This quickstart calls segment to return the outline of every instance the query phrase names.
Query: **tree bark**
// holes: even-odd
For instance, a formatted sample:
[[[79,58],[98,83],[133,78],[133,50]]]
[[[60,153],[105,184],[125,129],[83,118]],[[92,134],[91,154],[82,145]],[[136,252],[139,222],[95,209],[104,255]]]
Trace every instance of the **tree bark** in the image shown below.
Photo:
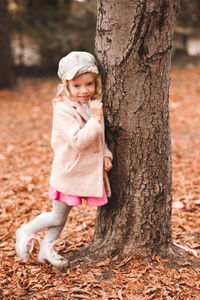
[[[90,251],[104,257],[121,253],[137,255],[148,257],[159,254],[166,255],[171,241],[171,208],[172,194],[171,187],[172,177],[170,128],[169,121],[168,100],[170,80],[170,62],[171,56],[173,27],[178,6],[178,1],[162,0],[140,0],[136,1],[128,0],[114,0],[104,1],[98,0],[98,12],[96,38],[96,54],[102,68],[103,80],[103,96],[106,127],[107,142],[114,155],[113,168],[109,174],[111,184],[112,194],[109,204],[98,209],[95,232],[89,248]]]
[[[0,71],[1,69],[0,76],[0,89],[3,88],[11,87],[13,85],[14,81],[14,77],[12,71],[12,58],[11,54],[10,35],[10,25],[8,11],[8,7],[7,0],[0,0]]]

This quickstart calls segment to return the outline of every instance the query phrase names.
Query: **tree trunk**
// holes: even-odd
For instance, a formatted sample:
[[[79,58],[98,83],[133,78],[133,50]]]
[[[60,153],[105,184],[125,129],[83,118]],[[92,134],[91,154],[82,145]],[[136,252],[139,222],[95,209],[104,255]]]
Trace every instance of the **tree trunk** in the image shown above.
[[[102,68],[104,93],[104,109],[105,113],[107,142],[114,156],[113,168],[109,175],[111,184],[112,194],[109,204],[104,207],[99,208],[97,218],[95,232],[89,248],[90,251],[101,256],[115,255],[120,252],[127,254],[150,256],[160,254],[165,255],[171,242],[171,205],[172,197],[171,185],[172,177],[171,154],[171,145],[169,119],[168,102],[170,79],[170,62],[171,56],[173,27],[179,1],[161,0],[154,1],[150,0],[117,0],[103,1],[99,0],[96,39],[96,53]]]
[[[0,0],[0,71],[1,69],[0,76],[0,89],[3,88],[11,87],[14,82],[13,79],[14,79],[12,71],[12,60],[11,55],[10,34],[10,24],[9,20],[7,4],[7,0]]]

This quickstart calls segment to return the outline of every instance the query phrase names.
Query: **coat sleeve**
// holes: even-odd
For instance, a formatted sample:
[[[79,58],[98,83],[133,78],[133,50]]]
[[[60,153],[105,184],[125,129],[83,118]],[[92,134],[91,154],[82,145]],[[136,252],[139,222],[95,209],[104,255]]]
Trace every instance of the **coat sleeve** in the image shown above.
[[[112,153],[108,148],[107,143],[105,143],[104,156],[105,157],[109,157],[112,161],[113,157]]]
[[[53,118],[52,141],[52,146],[56,145],[56,140],[59,135],[64,141],[65,141],[73,148],[79,151],[86,149],[97,137],[97,136],[102,134],[102,129],[101,124],[97,122],[94,118],[90,118],[86,123],[83,128],[70,110],[63,109],[62,105],[57,105],[54,109]]]

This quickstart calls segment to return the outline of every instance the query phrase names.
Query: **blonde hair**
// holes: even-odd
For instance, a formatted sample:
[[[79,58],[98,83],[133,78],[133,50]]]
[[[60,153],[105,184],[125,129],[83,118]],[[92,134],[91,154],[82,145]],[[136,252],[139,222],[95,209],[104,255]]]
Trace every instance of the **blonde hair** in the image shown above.
[[[73,101],[77,101],[76,99],[72,97],[69,91],[68,86],[68,80],[66,80],[65,83],[59,84],[57,90],[56,96],[53,100],[54,105],[57,102],[62,102],[64,99],[66,97],[71,100]],[[102,95],[102,87],[101,78],[100,74],[99,74],[95,76],[95,94],[91,100],[95,100],[100,99],[101,101]]]

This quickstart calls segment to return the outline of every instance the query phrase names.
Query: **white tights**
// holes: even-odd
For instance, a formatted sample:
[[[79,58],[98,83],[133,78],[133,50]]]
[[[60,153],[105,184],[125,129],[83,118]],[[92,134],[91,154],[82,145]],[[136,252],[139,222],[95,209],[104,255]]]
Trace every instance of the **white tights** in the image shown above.
[[[47,228],[47,232],[44,240],[47,242],[52,242],[56,240],[59,236],[67,220],[68,215],[72,207],[63,202],[55,200],[53,200],[53,204],[52,211],[50,212],[46,212],[39,215],[27,224],[25,226],[25,231],[30,235],[34,233],[36,233],[42,230],[43,229]]]

